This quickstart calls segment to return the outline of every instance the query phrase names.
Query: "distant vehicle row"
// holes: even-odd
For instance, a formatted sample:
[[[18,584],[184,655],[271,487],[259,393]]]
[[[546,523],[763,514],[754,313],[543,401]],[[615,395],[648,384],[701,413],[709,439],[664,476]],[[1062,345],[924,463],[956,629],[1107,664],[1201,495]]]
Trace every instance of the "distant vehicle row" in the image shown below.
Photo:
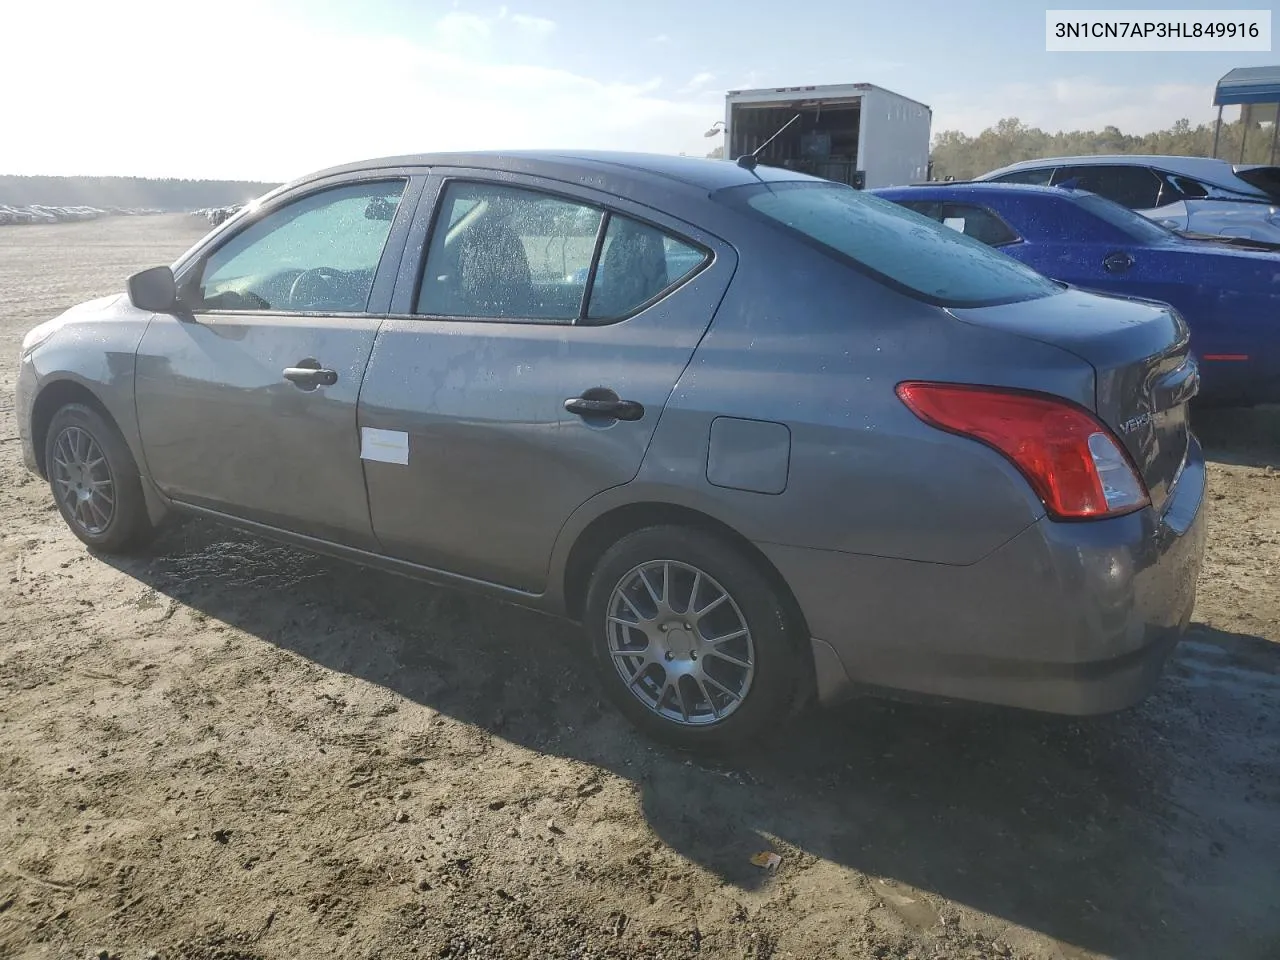
[[[1280,242],[1280,166],[1232,164],[1226,160],[1197,157],[1123,155],[1097,155],[1028,160],[1003,167],[976,178],[980,181],[1046,186],[1073,185],[1123,205],[1172,230]]]
[[[1250,240],[1175,232],[1096,194],[1081,190],[994,182],[932,184],[874,191],[879,195],[998,249],[1045,275],[1078,288],[1169,303],[1184,317],[1191,331],[1191,347],[1200,363],[1202,402],[1222,404],[1280,403],[1280,245]]]
[[[15,206],[0,204],[0,226],[84,221],[111,215],[142,215],[159,213],[160,211],[117,208],[101,208],[81,205],[71,206],[57,206],[39,205]]]

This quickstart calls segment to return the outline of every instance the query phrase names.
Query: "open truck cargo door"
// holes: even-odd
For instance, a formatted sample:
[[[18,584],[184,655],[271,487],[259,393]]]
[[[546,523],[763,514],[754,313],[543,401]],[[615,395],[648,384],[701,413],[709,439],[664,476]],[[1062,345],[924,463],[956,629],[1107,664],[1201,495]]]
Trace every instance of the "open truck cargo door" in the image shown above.
[[[726,95],[725,136],[725,158],[734,159],[760,151],[757,162],[804,173],[861,188],[873,188],[918,182],[928,178],[931,113],[930,107],[871,84],[858,83],[731,91]],[[778,136],[780,130],[797,115],[801,118]]]

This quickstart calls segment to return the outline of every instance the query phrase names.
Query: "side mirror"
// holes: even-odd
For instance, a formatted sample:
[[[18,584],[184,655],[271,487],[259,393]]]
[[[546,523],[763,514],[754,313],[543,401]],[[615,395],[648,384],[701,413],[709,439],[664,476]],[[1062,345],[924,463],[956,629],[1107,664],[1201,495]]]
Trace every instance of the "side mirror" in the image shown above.
[[[133,305],[141,310],[160,313],[169,313],[174,311],[179,303],[175,277],[170,267],[161,266],[142,271],[130,277],[127,282],[128,295]]]

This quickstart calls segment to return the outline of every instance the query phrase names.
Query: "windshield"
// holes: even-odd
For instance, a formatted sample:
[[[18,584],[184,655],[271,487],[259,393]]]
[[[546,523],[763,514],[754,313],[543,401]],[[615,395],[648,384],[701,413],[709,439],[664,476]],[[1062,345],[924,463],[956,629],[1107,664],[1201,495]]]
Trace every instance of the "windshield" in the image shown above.
[[[1093,193],[1081,192],[1074,195],[1077,203],[1089,212],[1120,230],[1132,239],[1146,243],[1160,243],[1169,240],[1173,235],[1170,230],[1123,206]]]
[[[1034,299],[1060,292],[1061,287],[1030,268],[976,240],[893,203],[840,184],[808,181],[730,187],[716,197],[741,207],[801,237],[880,280],[919,299],[945,306],[968,307]]]

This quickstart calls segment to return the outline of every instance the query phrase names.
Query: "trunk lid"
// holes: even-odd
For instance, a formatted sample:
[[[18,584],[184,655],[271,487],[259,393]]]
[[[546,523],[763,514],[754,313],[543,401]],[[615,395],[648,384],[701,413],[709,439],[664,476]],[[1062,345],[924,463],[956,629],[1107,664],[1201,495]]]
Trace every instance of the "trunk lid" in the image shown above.
[[[1155,508],[1160,511],[1182,467],[1188,449],[1190,433],[1188,403],[1199,387],[1198,367],[1189,350],[1189,331],[1183,319],[1167,304],[1069,290],[1064,293],[1040,299],[995,306],[949,310],[960,321],[1021,336],[1064,349],[1088,362],[1095,370],[1095,413],[1114,433],[1130,455],[1148,489]]]

